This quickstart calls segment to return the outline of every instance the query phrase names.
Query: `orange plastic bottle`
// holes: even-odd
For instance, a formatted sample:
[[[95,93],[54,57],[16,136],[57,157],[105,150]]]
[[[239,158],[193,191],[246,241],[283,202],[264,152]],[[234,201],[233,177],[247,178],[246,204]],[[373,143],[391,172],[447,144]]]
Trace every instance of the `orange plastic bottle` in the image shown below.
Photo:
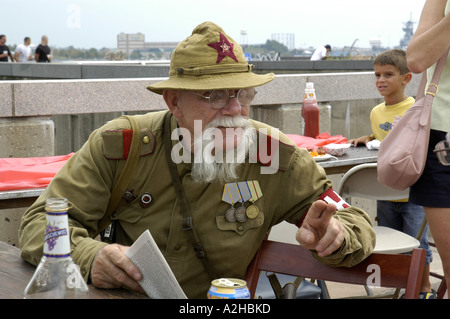
[[[302,106],[302,119],[303,135],[314,138],[319,134],[319,110],[315,93],[314,84],[311,82],[306,83],[305,93]]]

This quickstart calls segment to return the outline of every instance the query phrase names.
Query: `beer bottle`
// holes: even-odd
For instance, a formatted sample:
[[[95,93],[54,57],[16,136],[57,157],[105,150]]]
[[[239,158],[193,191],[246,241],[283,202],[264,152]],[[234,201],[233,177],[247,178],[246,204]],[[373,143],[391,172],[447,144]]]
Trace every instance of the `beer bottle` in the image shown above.
[[[66,198],[49,198],[46,202],[46,226],[44,240],[43,256],[24,292],[26,299],[60,299],[65,298],[70,299],[83,298],[87,298],[89,291],[87,286],[79,270],[79,266],[74,263],[71,256],[68,221],[68,203]]]

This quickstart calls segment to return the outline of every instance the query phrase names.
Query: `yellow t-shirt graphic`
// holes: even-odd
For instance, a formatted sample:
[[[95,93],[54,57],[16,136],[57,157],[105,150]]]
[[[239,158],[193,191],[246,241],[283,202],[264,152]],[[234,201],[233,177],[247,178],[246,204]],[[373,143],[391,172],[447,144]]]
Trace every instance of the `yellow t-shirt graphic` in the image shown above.
[[[387,105],[384,103],[379,104],[373,108],[370,115],[370,119],[373,135],[377,140],[382,141],[390,131],[392,128],[392,124],[394,120],[395,116],[401,116],[414,104],[415,100],[413,97],[408,97],[408,98],[399,103],[392,105]]]

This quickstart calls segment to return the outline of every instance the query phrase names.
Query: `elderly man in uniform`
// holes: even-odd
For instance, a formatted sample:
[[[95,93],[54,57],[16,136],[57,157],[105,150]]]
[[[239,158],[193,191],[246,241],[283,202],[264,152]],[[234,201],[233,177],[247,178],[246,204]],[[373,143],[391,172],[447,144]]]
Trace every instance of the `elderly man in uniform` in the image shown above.
[[[296,239],[324,263],[340,266],[351,266],[363,260],[373,252],[375,236],[368,216],[363,211],[340,202],[322,168],[318,166],[306,150],[300,149],[278,130],[249,119],[250,105],[256,93],[254,88],[273,80],[274,74],[257,75],[252,72],[240,46],[218,26],[206,21],[195,28],[192,35],[178,45],[172,57],[168,80],[149,86],[148,90],[162,95],[170,110],[135,116],[140,128],[140,156],[124,195],[107,221],[114,223],[114,244],[93,239],[103,230],[102,223],[113,188],[128,156],[132,131],[128,119],[117,119],[94,131],[87,142],[56,175],[44,193],[25,213],[20,230],[21,257],[36,265],[41,258],[45,223],[45,200],[50,197],[67,197],[70,203],[69,216],[73,259],[78,264],[85,279],[102,288],[126,287],[142,291],[138,283],[143,275],[124,253],[127,249],[145,230],[149,229],[188,298],[205,298],[212,279],[223,277],[243,278],[250,262],[271,227],[285,220],[299,226]],[[180,192],[184,194],[191,218],[186,222]],[[195,230],[202,249],[193,249],[191,228]],[[181,186],[181,192],[172,183],[179,178]]]

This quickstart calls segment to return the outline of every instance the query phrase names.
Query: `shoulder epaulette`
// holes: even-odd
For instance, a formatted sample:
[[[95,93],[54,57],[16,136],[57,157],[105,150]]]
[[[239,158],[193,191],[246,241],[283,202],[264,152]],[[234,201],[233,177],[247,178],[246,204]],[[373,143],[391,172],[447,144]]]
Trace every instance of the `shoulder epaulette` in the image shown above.
[[[124,129],[120,130],[106,130],[102,132],[102,136],[104,141],[104,156],[109,159],[127,159],[130,149],[132,137],[134,133],[132,129]],[[154,151],[156,143],[156,139],[151,130],[147,129],[140,129],[140,135],[141,151],[140,156],[146,156],[150,154]]]
[[[134,133],[126,119],[119,119],[114,120],[106,125],[101,133],[103,140],[103,152],[105,157],[109,159],[127,159],[130,150],[132,138]],[[146,156],[152,153],[155,150],[156,140],[154,135],[150,128],[140,128],[139,133],[140,147],[141,149],[140,156]]]
[[[130,150],[133,133],[130,122],[125,117],[120,117],[107,123],[102,129],[101,135],[103,139],[104,156],[109,159],[127,159]],[[155,149],[157,141],[155,135],[158,136],[158,131],[162,129],[163,121],[165,114],[169,111],[158,111],[134,116],[139,124],[140,129],[139,136],[141,152],[140,157],[152,154]]]

